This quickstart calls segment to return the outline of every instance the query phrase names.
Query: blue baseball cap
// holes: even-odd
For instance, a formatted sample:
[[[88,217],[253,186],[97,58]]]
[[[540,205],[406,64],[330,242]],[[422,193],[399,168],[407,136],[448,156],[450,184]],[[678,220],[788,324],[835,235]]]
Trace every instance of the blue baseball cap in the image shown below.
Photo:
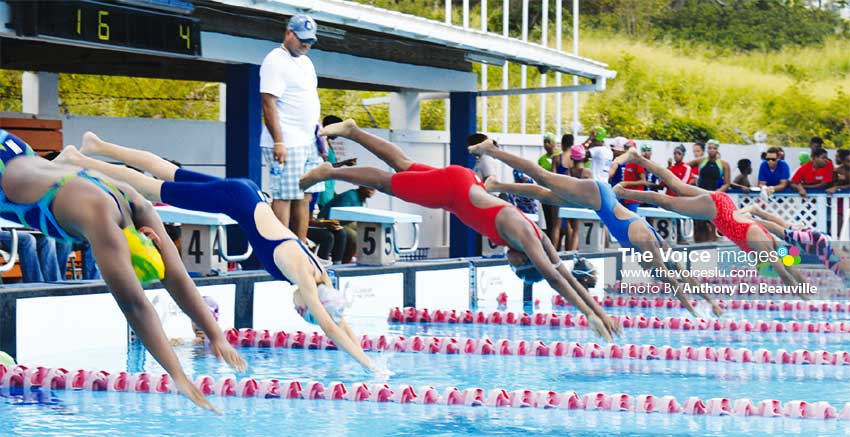
[[[293,31],[297,38],[301,41],[308,41],[314,43],[317,41],[317,25],[314,19],[306,15],[295,15],[289,20],[287,29]]]

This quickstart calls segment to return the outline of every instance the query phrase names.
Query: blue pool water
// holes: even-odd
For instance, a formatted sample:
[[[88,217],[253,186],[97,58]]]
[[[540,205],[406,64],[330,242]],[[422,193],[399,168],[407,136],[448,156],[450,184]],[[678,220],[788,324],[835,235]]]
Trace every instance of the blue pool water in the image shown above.
[[[213,398],[213,403],[227,411],[223,418],[198,410],[180,396],[119,393],[93,393],[57,391],[39,396],[5,396],[0,402],[0,435],[196,435],[202,430],[204,435],[370,435],[599,435],[707,435],[782,434],[831,435],[850,433],[845,421],[651,415],[631,413],[381,404],[302,400]],[[441,390],[447,387],[520,389],[640,394],[672,395],[683,402],[688,396],[735,398],[825,401],[840,409],[850,398],[850,367],[588,359],[558,357],[454,355],[406,353],[370,353],[396,372],[389,384],[432,385]],[[376,382],[343,352],[255,348],[239,349],[251,366],[244,376],[309,381]],[[628,329],[616,343],[725,346],[755,348],[850,350],[850,334],[792,334]],[[602,342],[586,329],[525,326],[422,324],[391,324],[379,319],[354,319],[357,333],[438,336],[481,337],[553,341]],[[119,350],[95,347],[79,355],[43,358],[73,368],[159,372],[163,370],[139,347]],[[177,346],[178,354],[188,374],[231,375],[231,370],[196,346]],[[621,309],[624,314],[659,314],[655,309]],[[759,312],[760,319],[771,320],[771,312]]]
[[[198,410],[182,397],[123,393],[56,392],[62,405],[20,405],[0,401],[0,415],[3,419],[0,435],[31,436],[70,436],[93,435],[128,436],[225,436],[315,435],[382,436],[430,435],[437,436],[462,435],[499,435],[642,436],[665,435],[687,436],[756,435],[847,435],[846,422],[784,419],[688,416],[684,415],[638,414],[586,411],[455,407],[298,400],[275,400],[229,398],[216,400],[228,413],[221,417]]]

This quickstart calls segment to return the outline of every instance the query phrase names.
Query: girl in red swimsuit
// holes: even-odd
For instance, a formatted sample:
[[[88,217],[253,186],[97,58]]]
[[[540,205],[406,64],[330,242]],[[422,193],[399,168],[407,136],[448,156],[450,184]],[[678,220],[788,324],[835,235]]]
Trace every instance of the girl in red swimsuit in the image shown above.
[[[471,169],[454,165],[443,168],[435,168],[415,162],[397,146],[362,130],[351,119],[327,126],[319,131],[319,135],[332,135],[348,138],[359,143],[394,169],[397,173],[391,173],[375,168],[335,168],[326,163],[306,174],[299,183],[303,188],[328,179],[342,180],[353,184],[371,187],[404,200],[427,207],[444,209],[457,216],[463,223],[489,238],[495,243],[509,247],[508,261],[515,267],[532,263],[551,286],[587,316],[591,327],[597,334],[607,339],[619,331],[619,327],[561,263],[557,253],[548,238],[514,206],[487,193],[482,183]]]
[[[697,219],[713,221],[717,229],[745,252],[772,253],[779,247],[778,243],[763,226],[738,211],[737,207],[727,193],[718,191],[712,192],[683,182],[667,169],[645,158],[632,149],[616,159],[615,163],[622,165],[629,162],[637,163],[660,177],[668,186],[681,197],[672,197],[656,192],[642,192],[624,189],[621,185],[614,186],[614,190],[618,197],[654,204],[666,209]],[[771,263],[786,285],[795,285],[805,281],[797,271],[784,265],[777,256],[775,261]]]

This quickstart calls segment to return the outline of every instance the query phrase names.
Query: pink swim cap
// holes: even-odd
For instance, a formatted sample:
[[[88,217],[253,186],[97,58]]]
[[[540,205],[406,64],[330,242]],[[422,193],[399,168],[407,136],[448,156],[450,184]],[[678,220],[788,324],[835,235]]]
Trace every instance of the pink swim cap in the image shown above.
[[[582,145],[573,145],[570,149],[570,158],[575,161],[585,160],[586,156],[586,148]]]

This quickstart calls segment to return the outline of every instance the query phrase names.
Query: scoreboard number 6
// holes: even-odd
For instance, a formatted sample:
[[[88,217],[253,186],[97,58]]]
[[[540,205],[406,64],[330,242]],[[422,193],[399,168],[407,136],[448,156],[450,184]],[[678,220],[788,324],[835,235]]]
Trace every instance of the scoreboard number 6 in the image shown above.
[[[99,40],[105,41],[109,41],[110,37],[110,29],[108,23],[104,22],[104,17],[108,17],[109,13],[108,11],[98,11],[98,36]]]

